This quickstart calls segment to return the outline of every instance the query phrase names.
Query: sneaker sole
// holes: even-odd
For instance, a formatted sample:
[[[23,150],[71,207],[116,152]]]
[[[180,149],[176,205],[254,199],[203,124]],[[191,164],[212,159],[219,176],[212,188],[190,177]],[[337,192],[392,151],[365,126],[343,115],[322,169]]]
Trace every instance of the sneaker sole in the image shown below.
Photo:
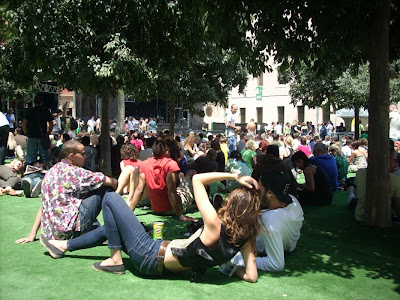
[[[25,197],[30,198],[31,196],[31,186],[29,182],[27,180],[23,180],[22,182],[22,186],[25,196]]]
[[[32,190],[31,193],[31,197],[34,198],[38,197],[38,196],[41,192],[41,187],[42,181],[39,181]]]

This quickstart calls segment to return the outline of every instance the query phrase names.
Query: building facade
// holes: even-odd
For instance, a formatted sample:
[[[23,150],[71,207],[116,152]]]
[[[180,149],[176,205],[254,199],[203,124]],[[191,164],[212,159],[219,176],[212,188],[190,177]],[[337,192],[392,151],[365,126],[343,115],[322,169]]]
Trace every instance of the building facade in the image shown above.
[[[263,124],[270,124],[273,122],[287,123],[286,122],[292,123],[294,120],[302,122],[310,121],[315,125],[331,120],[334,124],[338,125],[345,120],[341,118],[337,117],[329,112],[324,112],[322,108],[311,109],[303,105],[295,105],[291,104],[291,98],[289,94],[290,84],[279,84],[278,79],[278,73],[275,67],[271,73],[262,73],[257,77],[249,76],[247,86],[243,94],[239,94],[238,89],[234,89],[230,94],[227,108],[220,106],[206,105],[204,108],[205,115],[204,122],[208,124],[224,122],[225,115],[232,104],[238,105],[238,123],[248,123],[252,118],[258,125],[258,129],[262,129]]]

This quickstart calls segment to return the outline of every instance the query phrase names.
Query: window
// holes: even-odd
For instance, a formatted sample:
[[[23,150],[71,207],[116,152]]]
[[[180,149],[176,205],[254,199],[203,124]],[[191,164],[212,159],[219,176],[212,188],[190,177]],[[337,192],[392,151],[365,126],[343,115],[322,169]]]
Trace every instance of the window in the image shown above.
[[[244,108],[240,108],[240,119],[242,124],[246,123],[245,119],[246,115],[246,109]]]
[[[278,121],[280,124],[284,124],[284,107],[282,106],[280,106],[276,109],[278,109]]]
[[[300,122],[305,122],[304,109],[305,111],[304,106],[297,106],[298,120]]]
[[[257,121],[255,121],[259,124],[261,124],[263,120],[263,109],[262,107],[258,107],[256,108],[257,114]]]

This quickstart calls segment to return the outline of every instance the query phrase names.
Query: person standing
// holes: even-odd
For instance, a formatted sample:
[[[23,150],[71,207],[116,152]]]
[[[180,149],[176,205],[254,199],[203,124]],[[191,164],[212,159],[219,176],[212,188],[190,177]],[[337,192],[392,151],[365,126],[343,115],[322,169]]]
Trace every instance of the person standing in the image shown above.
[[[91,134],[95,132],[96,123],[95,118],[93,115],[87,122],[87,130],[89,134]]]
[[[237,104],[233,104],[232,103],[230,112],[226,115],[226,135],[228,139],[229,143],[229,155],[232,151],[236,150],[236,132],[240,132],[241,128],[240,126],[235,126],[238,108]]]
[[[53,127],[53,117],[49,111],[43,107],[43,101],[41,96],[37,95],[34,100],[34,107],[29,110],[25,115],[23,122],[23,127],[24,133],[26,133],[28,137],[27,144],[27,164],[37,161],[37,155],[39,154],[42,160],[48,163],[50,160],[49,152],[43,148],[41,138],[43,134],[51,134]]]
[[[149,130],[155,133],[156,131],[157,124],[156,123],[154,119],[152,118],[150,118],[149,126]]]
[[[16,120],[15,122],[15,117],[14,112],[12,108],[11,107],[8,111],[7,116],[6,116],[9,122],[9,130],[10,132],[14,132],[15,124]]]
[[[1,111],[0,113],[0,165],[4,165],[5,158],[7,147],[8,140],[9,134],[9,122],[5,115]]]
[[[249,135],[254,136],[256,135],[256,123],[255,125],[254,120],[253,117],[247,125],[246,128]]]
[[[396,141],[400,140],[400,114],[397,108],[397,105],[395,104],[391,104],[389,108],[390,112],[389,113],[390,124],[389,131],[389,138],[394,141]]]

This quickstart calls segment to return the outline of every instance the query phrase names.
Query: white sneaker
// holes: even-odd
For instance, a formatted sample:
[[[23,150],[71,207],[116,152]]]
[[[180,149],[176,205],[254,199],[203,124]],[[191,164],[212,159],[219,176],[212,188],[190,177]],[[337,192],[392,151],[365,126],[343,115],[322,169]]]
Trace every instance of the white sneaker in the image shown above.
[[[42,180],[40,180],[40,181],[36,183],[36,184],[33,188],[31,192],[31,197],[34,198],[38,197],[38,196],[41,192],[41,188]]]

